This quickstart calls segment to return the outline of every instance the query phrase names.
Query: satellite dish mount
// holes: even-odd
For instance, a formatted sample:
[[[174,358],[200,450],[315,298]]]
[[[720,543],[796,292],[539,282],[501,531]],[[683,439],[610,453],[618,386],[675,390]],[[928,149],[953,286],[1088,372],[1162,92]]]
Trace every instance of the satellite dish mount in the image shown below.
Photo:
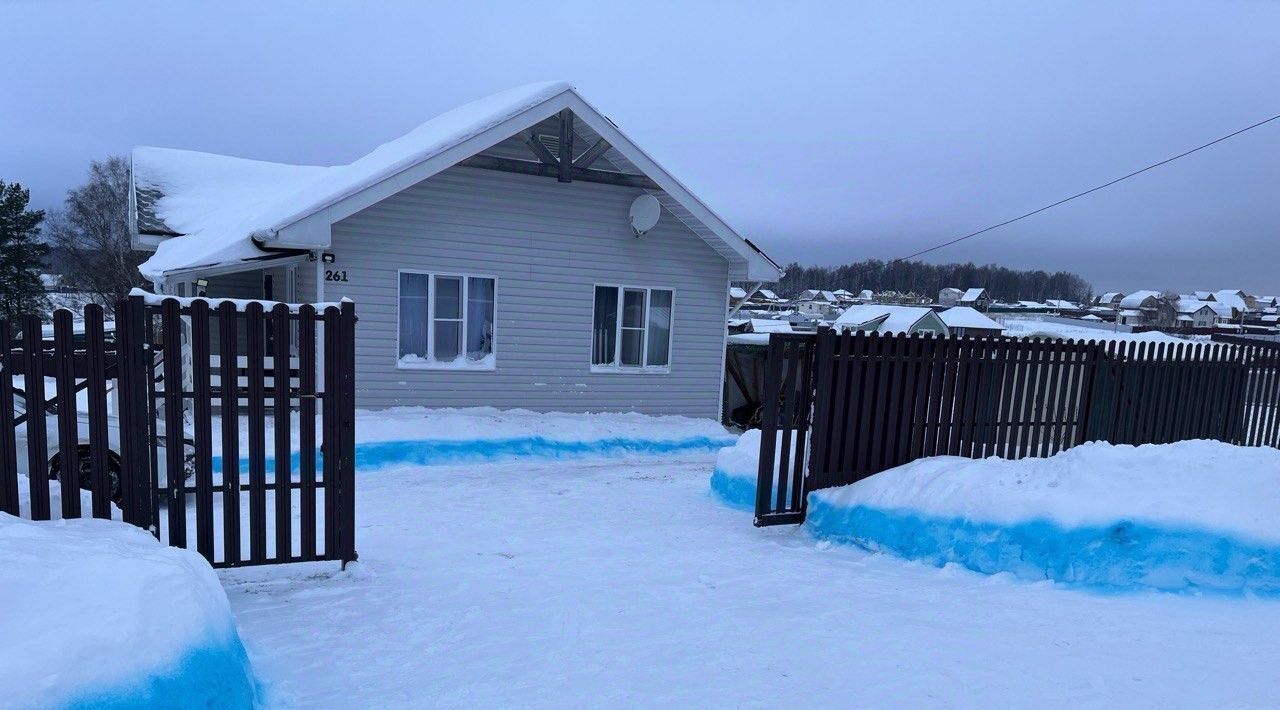
[[[661,206],[657,198],[650,194],[642,194],[636,198],[631,205],[629,212],[629,222],[634,234],[638,238],[642,236],[656,225],[661,215]]]

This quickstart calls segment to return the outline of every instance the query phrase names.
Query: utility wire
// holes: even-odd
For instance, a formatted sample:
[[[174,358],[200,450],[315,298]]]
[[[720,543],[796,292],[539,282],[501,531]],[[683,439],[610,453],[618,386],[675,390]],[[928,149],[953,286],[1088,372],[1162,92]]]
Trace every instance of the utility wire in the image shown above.
[[[921,250],[906,256],[891,259],[886,265],[907,260],[947,247],[1019,221],[1106,188],[1138,175],[1180,159],[1273,121],[1280,119],[1280,113],[1271,117],[1225,135],[1174,156],[1170,157],[1109,181],[1013,218]]]

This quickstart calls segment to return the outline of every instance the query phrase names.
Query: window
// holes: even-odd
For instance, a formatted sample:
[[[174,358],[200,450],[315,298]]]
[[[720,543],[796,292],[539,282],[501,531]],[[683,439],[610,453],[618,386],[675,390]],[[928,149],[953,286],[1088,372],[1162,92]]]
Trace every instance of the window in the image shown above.
[[[668,370],[670,362],[673,292],[668,290],[620,286],[595,286],[592,350],[592,369],[597,370],[627,370],[664,372]]]
[[[398,365],[403,368],[469,369],[492,370],[495,365],[494,339],[495,279],[486,277],[438,274],[402,271],[399,275],[399,342]]]

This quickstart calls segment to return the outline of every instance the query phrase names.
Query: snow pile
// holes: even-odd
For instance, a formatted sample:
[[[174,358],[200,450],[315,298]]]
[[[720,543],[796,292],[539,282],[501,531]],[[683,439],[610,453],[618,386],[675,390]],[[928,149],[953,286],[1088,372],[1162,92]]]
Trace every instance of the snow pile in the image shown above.
[[[224,592],[209,565],[195,553],[162,546],[144,531],[116,522],[89,519],[57,522],[33,522],[0,514],[0,559],[4,559],[4,573],[0,575],[0,696],[8,707],[190,707],[239,708],[257,705],[257,689]]]
[[[711,490],[721,500],[733,507],[754,510],[756,503],[756,491],[758,486],[759,458],[761,447],[761,430],[753,429],[742,434],[734,445],[719,450],[710,481]],[[775,446],[775,466],[781,466],[783,457],[782,436],[780,431]],[[792,456],[798,442],[793,439],[791,446]]]
[[[399,464],[430,465],[527,458],[551,459],[706,451],[734,444],[734,438],[715,420],[678,416],[654,416],[635,413],[571,413],[504,410],[490,407],[456,408],[401,407],[382,410],[357,410],[356,415],[356,469],[363,471]],[[240,420],[240,452],[247,452],[248,436],[247,421]],[[293,466],[298,467],[298,440],[296,426],[293,431]],[[222,457],[214,456],[214,471],[222,471]],[[241,455],[241,472],[247,470],[248,457]],[[266,441],[273,441],[272,429],[267,427]]]
[[[809,497],[807,525],[816,536],[937,564],[956,563],[983,573],[1008,572],[1025,579],[1048,579],[1081,585],[1187,591],[1280,594],[1280,521],[1274,513],[1280,506],[1280,450],[1249,448],[1202,440],[1136,447],[1092,442],[1049,458],[973,460],[955,457],[928,458],[885,471],[848,486],[812,492]]]
[[[747,509],[754,509],[758,476],[761,430],[751,429],[742,434],[734,445],[719,450],[710,481],[711,490],[722,500],[732,506]]]

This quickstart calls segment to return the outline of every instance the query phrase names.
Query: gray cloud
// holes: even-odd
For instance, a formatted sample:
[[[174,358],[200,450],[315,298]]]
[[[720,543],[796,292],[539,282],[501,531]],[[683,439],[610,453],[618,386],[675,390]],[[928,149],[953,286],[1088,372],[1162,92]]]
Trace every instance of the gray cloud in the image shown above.
[[[82,178],[88,160],[149,143],[289,162],[344,163],[445,109],[508,86],[552,78],[568,79],[661,161],[779,260],[824,263],[898,256],[1023,212],[1280,112],[1280,3],[1216,2],[924,3],[551,3],[460,3],[453,7],[382,3],[0,3],[4,81],[0,86],[0,178],[29,184],[38,207],[55,207],[64,191]],[[1273,124],[1114,188],[929,257],[1079,272],[1099,289],[1240,287],[1260,292],[1280,291],[1274,261],[1280,229],[1280,125]]]

